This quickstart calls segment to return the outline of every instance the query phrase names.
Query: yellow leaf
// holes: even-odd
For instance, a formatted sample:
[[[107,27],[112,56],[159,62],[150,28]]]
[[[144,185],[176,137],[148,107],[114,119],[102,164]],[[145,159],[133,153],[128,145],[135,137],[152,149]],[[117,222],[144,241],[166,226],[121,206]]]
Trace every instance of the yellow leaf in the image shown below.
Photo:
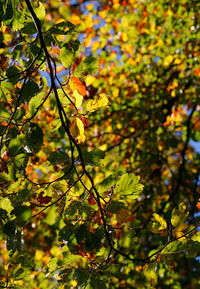
[[[164,66],[166,66],[170,65],[174,58],[172,55],[168,55],[165,59],[164,62]]]
[[[128,36],[126,32],[122,32],[121,35],[122,39],[124,42],[128,41]]]
[[[93,37],[89,36],[85,38],[85,42],[84,43],[86,47],[89,47],[91,43],[92,39],[92,38]]]
[[[62,255],[61,254],[62,252],[60,248],[56,246],[53,246],[50,250],[51,255],[56,256]]]
[[[178,208],[174,208],[172,212],[171,221],[173,227],[175,227],[184,222],[186,219],[189,213],[190,212],[186,212],[186,205],[182,203],[180,203]]]
[[[153,233],[162,233],[163,230],[167,229],[167,224],[163,217],[162,217],[156,213],[154,213],[152,219],[151,218],[150,228]]]
[[[72,23],[75,25],[76,25],[80,24],[81,20],[79,16],[75,14],[72,14],[70,21]]]
[[[73,137],[77,137],[79,133],[78,127],[77,126],[76,119],[73,119],[70,125],[70,133],[71,133]]]
[[[6,197],[6,198],[1,199],[0,202],[0,208],[4,209],[5,210],[10,213],[14,208],[12,205],[10,200]]]
[[[120,88],[116,87],[115,88],[113,91],[113,95],[114,97],[118,97],[119,93],[119,89]]]
[[[138,84],[134,84],[133,87],[136,92],[140,91],[139,90],[139,88]]]
[[[97,41],[96,41],[92,43],[92,50],[94,50],[94,51],[98,49],[99,49],[100,45],[101,44]]]
[[[172,90],[171,95],[173,97],[177,96],[176,95],[176,91],[174,90]]]
[[[99,16],[103,19],[105,19],[107,15],[107,10],[105,9],[103,10],[98,12]]]
[[[104,145],[99,146],[99,150],[100,148],[103,152],[104,151],[107,149],[107,144],[102,144]]]
[[[84,128],[83,122],[78,118],[76,118],[72,120],[70,127],[70,133],[71,133],[73,137],[77,137],[77,138],[79,142],[83,142],[85,141]]]
[[[198,242],[200,242],[200,231],[198,231],[193,237],[192,235],[192,240]]]
[[[88,75],[85,80],[86,85],[92,85],[90,84],[95,83],[93,82],[97,79],[93,76]]]
[[[76,88],[73,93],[73,95],[75,99],[75,105],[77,109],[82,105],[83,100],[83,96],[80,94],[79,93]]]
[[[35,254],[35,258],[38,262],[39,261],[42,259],[44,253],[42,253],[44,252],[40,250],[36,250]]]
[[[24,284],[23,280],[15,280],[15,284],[23,286]]]
[[[70,281],[70,285],[74,287],[76,287],[77,283],[77,281],[73,279],[73,280]]]
[[[179,65],[181,63],[181,59],[180,58],[176,58],[174,62],[174,64]]]
[[[174,230],[173,228],[173,236],[177,237],[178,238],[184,235],[188,226],[187,224],[181,222]],[[185,238],[181,238],[180,241],[184,241]]]
[[[89,11],[93,10],[93,4],[88,4],[87,7],[88,12]]]
[[[79,133],[78,137],[77,137],[80,142],[84,142],[85,141],[84,128],[83,122],[78,118],[75,120],[77,120],[77,124],[79,132]]]
[[[87,110],[90,112],[97,110],[99,108],[106,106],[108,103],[108,99],[105,94],[100,94],[100,97],[97,99],[93,100],[89,100],[88,104],[87,105]]]
[[[143,273],[148,282],[155,288],[155,287],[157,283],[157,275],[155,271],[155,266],[156,266],[154,263],[152,264],[147,265],[147,266],[144,271]]]

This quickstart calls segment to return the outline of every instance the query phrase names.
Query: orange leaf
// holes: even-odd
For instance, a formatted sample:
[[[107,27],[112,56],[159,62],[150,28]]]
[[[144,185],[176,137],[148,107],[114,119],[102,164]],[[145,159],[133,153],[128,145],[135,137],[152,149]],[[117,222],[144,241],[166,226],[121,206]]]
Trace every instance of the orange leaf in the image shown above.
[[[85,85],[76,77],[71,78],[72,81],[79,93],[83,96],[87,95],[86,94],[86,90]]]
[[[95,205],[95,202],[93,193],[92,192],[88,198],[88,201],[90,205]]]

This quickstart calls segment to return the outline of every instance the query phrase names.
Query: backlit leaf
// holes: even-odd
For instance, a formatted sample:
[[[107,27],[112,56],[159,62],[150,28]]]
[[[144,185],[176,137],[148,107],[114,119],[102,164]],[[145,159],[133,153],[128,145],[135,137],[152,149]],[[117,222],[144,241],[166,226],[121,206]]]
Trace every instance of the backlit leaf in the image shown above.
[[[98,109],[107,105],[108,105],[108,99],[105,94],[100,94],[100,97],[98,99],[90,100],[89,100],[87,104],[87,108],[88,112],[92,112]]]
[[[140,177],[133,174],[124,174],[126,175],[122,175],[119,180],[116,184],[116,189],[115,187],[114,191],[116,194],[120,194],[120,196],[122,199],[126,199],[127,197],[131,199],[137,199],[143,189],[143,185],[139,183]]]
[[[152,232],[158,234],[156,233],[161,233],[165,230],[167,229],[167,223],[164,218],[159,215],[160,214],[154,213],[152,218],[151,219],[150,228]]]
[[[67,69],[71,67],[73,58],[74,56],[74,54],[72,50],[68,45],[65,45],[61,48],[60,52],[60,56],[62,63]]]
[[[86,75],[92,75],[99,71],[99,64],[97,59],[91,56],[90,56],[86,58],[76,67],[76,68],[74,72],[74,76],[80,77]]]
[[[73,137],[77,137],[78,141],[80,142],[84,142],[85,140],[84,127],[83,123],[79,118],[75,118],[71,123],[70,127],[70,131],[73,136]]]

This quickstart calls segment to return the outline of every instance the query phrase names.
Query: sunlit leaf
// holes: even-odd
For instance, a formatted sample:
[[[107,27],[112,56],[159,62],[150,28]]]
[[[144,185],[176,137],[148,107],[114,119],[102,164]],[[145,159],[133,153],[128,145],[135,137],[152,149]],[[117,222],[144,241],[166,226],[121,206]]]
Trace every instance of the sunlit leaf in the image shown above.
[[[126,174],[122,176],[121,176],[119,180],[116,184],[116,188],[114,190],[115,193],[121,195],[119,196],[123,199],[126,199],[127,197],[133,199],[137,199],[139,195],[142,191],[143,189],[143,185],[139,183],[140,177],[133,174]]]
[[[161,233],[165,230],[167,229],[167,223],[163,217],[156,213],[154,213],[152,218],[151,219],[150,228],[153,233]]]
[[[89,102],[87,104],[87,108],[88,112],[92,112],[98,109],[107,105],[108,105],[108,99],[105,94],[101,94],[99,98],[94,100],[89,100]]]
[[[72,64],[72,59],[73,61],[74,54],[72,50],[68,45],[65,45],[61,48],[60,52],[60,56],[62,63],[65,67],[66,68],[70,68]]]

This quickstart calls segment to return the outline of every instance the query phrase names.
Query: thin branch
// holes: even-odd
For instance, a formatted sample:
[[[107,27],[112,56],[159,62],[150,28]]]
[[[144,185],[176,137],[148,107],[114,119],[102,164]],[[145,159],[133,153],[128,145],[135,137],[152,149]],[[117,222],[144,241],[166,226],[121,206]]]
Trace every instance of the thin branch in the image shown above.
[[[1,77],[0,82],[7,80],[10,80],[8,79],[13,78],[19,75],[26,73],[26,76],[31,74],[32,72],[30,71],[32,67],[42,52],[42,51],[41,47],[40,50],[36,56],[32,61],[28,67],[27,69],[26,67],[26,69],[22,71],[17,73],[10,76],[8,77],[10,78],[2,78]],[[37,68],[43,64],[45,60],[43,60]],[[23,77],[18,80],[22,80],[25,78]]]
[[[24,178],[27,180],[32,184],[35,185],[41,185],[39,186],[44,185],[49,185],[55,182],[57,182],[61,180],[71,172],[74,167],[74,164],[72,164],[67,172],[60,177],[52,181],[48,182],[37,183],[31,180],[26,174],[22,176],[26,177]]]
[[[72,187],[74,187],[76,184],[77,183],[79,182],[83,175],[83,173],[68,189],[64,194],[63,194],[55,201],[46,206],[39,212],[31,217],[32,218],[36,217],[38,215],[44,211],[48,208],[59,202],[60,200],[68,194]]]
[[[153,262],[157,259],[158,255],[168,244],[177,240],[193,232],[199,224],[194,227],[191,231],[176,239],[172,241],[168,240],[166,244],[156,252],[150,256],[143,259],[139,258],[133,258],[129,255],[124,253],[120,250],[115,248],[111,237],[107,227],[108,227],[105,217],[103,209],[101,203],[101,199],[99,194],[94,184],[93,179],[87,170],[84,161],[81,149],[80,148],[76,141],[71,134],[69,128],[70,123],[62,106],[59,98],[55,82],[55,77],[52,66],[51,62],[52,58],[49,53],[46,47],[42,33],[40,20],[37,17],[31,5],[29,0],[25,0],[27,6],[35,24],[40,41],[41,47],[44,51],[48,65],[50,73],[50,78],[56,101],[61,122],[64,129],[69,138],[71,146],[72,152],[73,155],[73,144],[76,149],[79,155],[80,160],[83,171],[81,177],[79,177],[77,181],[72,185],[70,187],[59,199],[45,207],[44,209],[37,214],[32,217],[34,217],[41,213],[49,207],[55,204],[64,197],[75,184],[81,179],[83,175],[87,176],[91,184],[91,190],[93,190],[96,197],[96,199],[100,212],[105,234],[110,248],[110,252],[113,251],[118,254],[123,256],[128,259],[134,262]],[[189,140],[189,135],[188,137],[187,144],[185,149],[182,155],[183,161],[184,163],[184,157],[187,147]],[[128,137],[125,137],[116,145],[118,145]],[[156,257],[153,261],[149,259],[156,255]],[[128,136],[129,137],[133,135],[134,133]],[[53,61],[53,62],[55,66],[55,61]],[[109,148],[108,151],[113,148]]]

